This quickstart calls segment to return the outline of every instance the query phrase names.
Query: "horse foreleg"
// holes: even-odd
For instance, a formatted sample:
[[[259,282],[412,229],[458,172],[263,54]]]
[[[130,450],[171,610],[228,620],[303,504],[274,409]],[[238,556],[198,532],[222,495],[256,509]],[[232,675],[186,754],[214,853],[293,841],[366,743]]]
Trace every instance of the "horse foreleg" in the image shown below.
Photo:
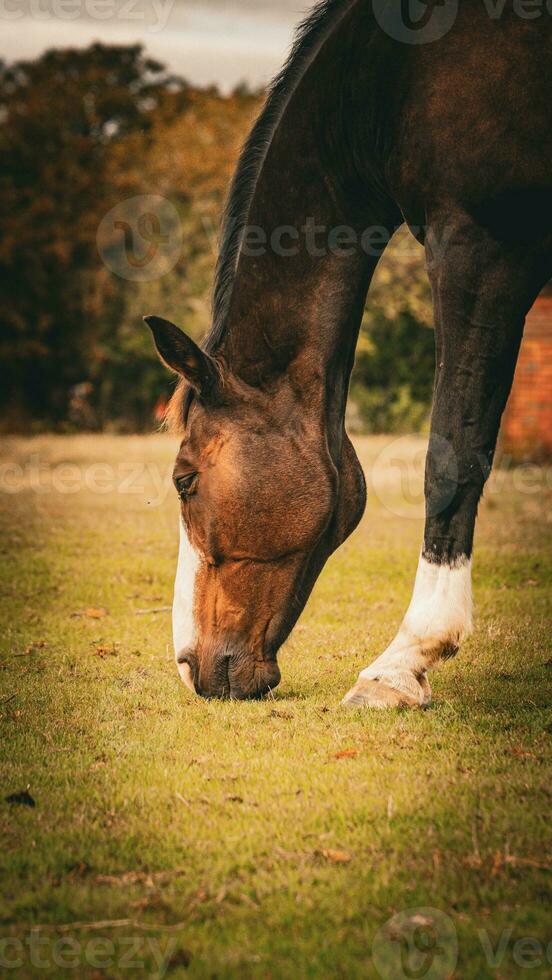
[[[436,342],[436,378],[425,482],[426,517],[424,539],[411,603],[396,637],[382,655],[361,672],[357,683],[346,695],[343,704],[378,707],[427,705],[432,697],[426,672],[456,653],[463,639],[470,633],[472,621],[471,564],[473,537],[478,503],[491,468],[500,421],[512,383],[525,317],[550,273],[550,254],[541,243],[520,246],[498,242],[463,214],[444,220],[435,219],[431,241],[448,241],[446,254],[433,262],[426,246],[434,303]]]

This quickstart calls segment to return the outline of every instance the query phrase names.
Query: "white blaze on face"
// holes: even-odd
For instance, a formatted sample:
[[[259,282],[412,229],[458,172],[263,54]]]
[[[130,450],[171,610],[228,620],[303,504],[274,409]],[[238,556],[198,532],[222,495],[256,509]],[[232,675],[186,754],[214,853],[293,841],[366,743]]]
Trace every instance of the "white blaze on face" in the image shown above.
[[[391,686],[406,688],[411,682],[412,677],[436,665],[441,657],[454,652],[472,629],[471,560],[463,556],[450,565],[440,565],[429,562],[421,556],[419,562],[412,599],[399,631],[389,647],[367,668],[360,673],[361,678],[383,680]]]
[[[197,629],[194,612],[195,586],[200,560],[199,554],[192,546],[184,523],[181,517],[180,526],[180,543],[174,592],[172,616],[173,634],[173,643],[176,658],[185,649],[193,645],[197,637]],[[179,664],[178,668],[182,678],[189,688],[194,691],[190,668],[187,664]]]

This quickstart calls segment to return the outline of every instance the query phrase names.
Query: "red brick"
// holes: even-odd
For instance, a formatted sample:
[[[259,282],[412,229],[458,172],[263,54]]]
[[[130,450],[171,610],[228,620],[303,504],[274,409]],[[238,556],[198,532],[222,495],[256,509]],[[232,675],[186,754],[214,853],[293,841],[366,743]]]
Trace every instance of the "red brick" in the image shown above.
[[[524,339],[521,349],[513,387],[502,424],[502,446],[506,452],[519,457],[552,457],[552,292],[548,288],[538,299],[527,318]]]

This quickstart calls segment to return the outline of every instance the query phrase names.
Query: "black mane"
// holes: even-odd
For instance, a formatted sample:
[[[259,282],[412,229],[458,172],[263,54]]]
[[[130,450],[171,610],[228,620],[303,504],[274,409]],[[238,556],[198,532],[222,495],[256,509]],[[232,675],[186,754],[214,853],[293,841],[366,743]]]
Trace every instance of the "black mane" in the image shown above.
[[[356,0],[322,0],[298,28],[290,55],[280,72],[273,81],[264,107],[243,148],[231,186],[223,219],[220,250],[216,269],[213,300],[213,325],[204,345],[206,349],[212,351],[216,349],[223,337],[229,308],[233,284],[243,237],[257,181],[273,136],[289,100],[310,62],[334,26],[353,4]]]

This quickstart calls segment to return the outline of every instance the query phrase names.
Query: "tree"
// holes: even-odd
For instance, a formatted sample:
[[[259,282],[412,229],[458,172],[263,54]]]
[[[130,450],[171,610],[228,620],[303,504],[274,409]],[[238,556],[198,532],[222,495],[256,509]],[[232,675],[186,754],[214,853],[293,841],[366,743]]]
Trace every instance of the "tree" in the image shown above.
[[[145,57],[140,47],[109,47],[97,43],[85,51],[50,51],[37,61],[0,65],[0,209],[3,216],[0,246],[0,356],[9,367],[9,378],[1,393],[4,411],[57,424],[65,417],[69,387],[89,376],[98,318],[103,314],[98,306],[96,233],[99,221],[113,200],[109,161],[113,146],[135,130],[146,132],[151,127],[154,109],[170,89],[185,99],[185,87],[168,77],[161,65]]]
[[[79,422],[70,416],[75,386],[86,392],[89,403],[80,424],[129,430],[150,428],[155,403],[170,393],[170,382],[157,359],[140,316],[155,312],[177,321],[198,340],[209,329],[211,289],[223,203],[241,145],[260,106],[261,95],[241,86],[225,98],[214,89],[198,90],[165,72],[163,66],[145,56],[140,46],[110,47],[96,44],[85,50],[50,51],[36,61],[0,66],[0,357],[8,370],[0,396],[5,428],[62,428]],[[431,397],[433,352],[430,293],[421,249],[405,231],[397,233],[378,267],[362,323],[351,394],[364,426],[376,431],[420,428],[427,416]],[[177,241],[170,263],[138,276],[111,261],[112,254],[130,262],[135,228],[127,213],[128,203],[154,197],[169,210]],[[143,236],[146,248],[167,239],[154,208]]]

